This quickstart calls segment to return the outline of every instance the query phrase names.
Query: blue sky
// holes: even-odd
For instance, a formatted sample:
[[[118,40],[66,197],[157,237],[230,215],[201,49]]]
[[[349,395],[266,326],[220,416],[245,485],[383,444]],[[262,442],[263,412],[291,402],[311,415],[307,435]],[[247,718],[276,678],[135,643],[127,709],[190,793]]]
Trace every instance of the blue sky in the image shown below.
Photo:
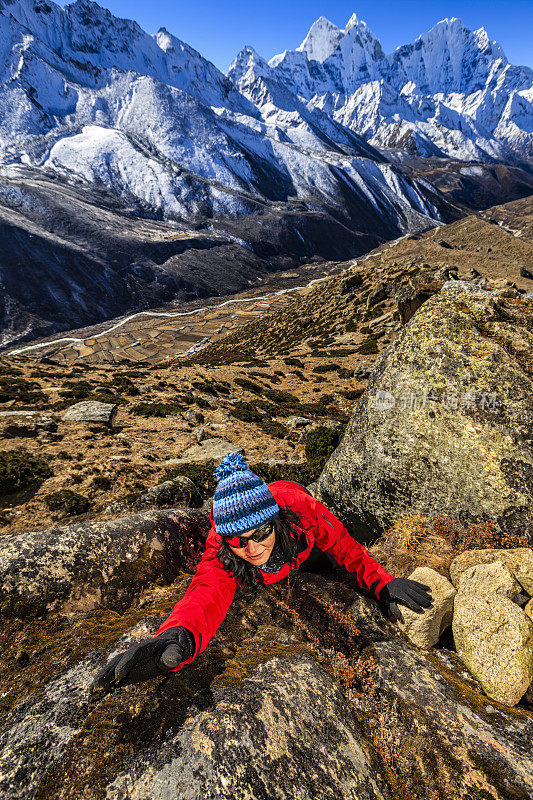
[[[380,40],[384,50],[389,53],[399,46],[410,42],[445,17],[459,17],[472,30],[484,26],[490,38],[499,42],[511,63],[533,67],[533,0],[496,0],[490,3],[474,0],[439,2],[435,0],[366,0],[354,3],[331,0],[327,3],[314,0],[273,0],[253,6],[242,0],[199,0],[185,3],[174,0],[127,0],[97,0],[117,16],[134,19],[150,34],[163,27],[192,46],[224,72],[243,45],[251,45],[266,59],[286,49],[294,49],[301,43],[312,23],[322,15],[343,28],[353,12],[366,22]]]

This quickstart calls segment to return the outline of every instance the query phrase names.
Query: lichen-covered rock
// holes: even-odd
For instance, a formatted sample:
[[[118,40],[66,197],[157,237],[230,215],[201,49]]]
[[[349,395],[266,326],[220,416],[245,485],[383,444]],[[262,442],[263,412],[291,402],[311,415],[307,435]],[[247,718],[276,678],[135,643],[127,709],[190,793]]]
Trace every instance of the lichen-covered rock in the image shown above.
[[[496,549],[491,548],[464,551],[450,563],[450,578],[454,586],[458,587],[461,574],[473,566],[501,561],[509,570],[528,595],[533,596],[533,548]]]
[[[430,587],[433,600],[433,605],[422,613],[414,612],[404,605],[400,605],[404,622],[398,622],[399,628],[419,647],[427,649],[436,644],[443,632],[452,622],[454,599],[456,591],[451,583],[443,576],[434,570],[426,567],[418,567],[407,577]]]
[[[510,706],[516,705],[527,690],[533,678],[533,624],[521,608],[510,600],[497,594],[479,596],[457,593],[452,626],[456,648],[469,670],[480,683],[488,697]]]
[[[170,582],[180,568],[193,569],[202,552],[209,525],[209,515],[202,512],[175,509],[166,511],[148,511],[111,520],[83,523],[12,535],[2,543],[0,551],[0,609],[3,614],[20,615],[37,614],[60,609],[65,613],[89,609],[102,605],[120,606],[134,595],[142,584],[151,579],[162,578]]]
[[[525,605],[524,610],[525,614],[533,621],[533,599],[532,599]]]
[[[457,588],[459,592],[478,595],[485,594],[499,594],[514,601],[521,591],[521,586],[507,567],[500,561],[495,561],[487,564],[475,565],[467,569],[460,574]]]
[[[533,738],[533,715],[521,709],[511,709],[486,698],[477,688],[466,671],[461,675],[461,662],[453,653],[434,649],[422,654],[396,640],[376,643],[368,648],[368,655],[377,665],[376,673],[384,690],[397,703],[397,711],[390,714],[387,725],[399,750],[396,758],[404,757],[407,764],[412,763],[414,753],[418,762],[431,765],[426,776],[427,797],[431,797],[430,787],[434,790],[434,797],[470,800],[527,798],[533,795],[533,761],[531,757],[531,742]]]
[[[531,371],[531,353],[533,349],[533,308],[522,300],[497,298],[490,292],[453,280],[421,306],[393,343],[378,357],[368,386],[355,408],[342,440],[327,463],[319,479],[320,500],[351,524],[358,538],[378,535],[393,524],[394,519],[416,510],[428,517],[444,514],[459,518],[461,523],[492,519],[497,529],[533,540],[533,383]]]
[[[63,421],[70,422],[87,422],[103,424],[111,427],[118,408],[117,404],[110,404],[97,401],[82,401],[71,406],[63,416]]]
[[[307,657],[291,663],[277,657],[258,667],[254,674],[242,683],[238,691],[215,692],[213,707],[187,720],[181,731],[157,746],[157,753],[141,753],[135,769],[119,776],[107,787],[106,800],[155,800],[217,798],[230,800],[247,797],[262,800],[302,798],[357,800],[380,800],[393,797],[384,785],[378,762],[365,740],[356,718],[347,708],[339,688],[321,667]]]

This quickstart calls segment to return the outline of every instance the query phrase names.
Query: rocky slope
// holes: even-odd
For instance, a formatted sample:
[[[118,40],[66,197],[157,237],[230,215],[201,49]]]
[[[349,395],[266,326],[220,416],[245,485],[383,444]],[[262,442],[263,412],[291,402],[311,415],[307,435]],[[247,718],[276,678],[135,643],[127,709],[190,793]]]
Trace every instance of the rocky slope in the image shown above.
[[[327,576],[299,572],[252,598],[238,596],[209,647],[186,672],[123,689],[105,698],[89,698],[88,682],[109,656],[154,632],[186,589],[202,550],[214,484],[212,469],[225,451],[240,449],[263,479],[290,478],[306,485],[325,480],[356,427],[378,381],[397,374],[406,339],[415,355],[426,351],[414,339],[431,309],[441,308],[441,326],[426,332],[445,349],[454,346],[454,330],[470,331],[466,308],[452,309],[442,286],[471,287],[463,302],[499,339],[484,336],[469,365],[510,379],[513,407],[505,430],[526,464],[529,441],[521,437],[531,391],[521,400],[523,415],[517,421],[518,391],[526,380],[533,306],[525,265],[533,247],[530,203],[519,201],[398,242],[395,246],[288,298],[284,306],[239,328],[175,363],[73,363],[68,368],[37,352],[2,357],[0,470],[3,484],[0,550],[0,645],[5,658],[0,687],[0,786],[6,798],[30,800],[86,800],[254,795],[259,798],[293,798],[296,785],[318,798],[515,800],[533,791],[529,744],[533,731],[533,694],[526,682],[533,672],[533,564],[529,544],[510,529],[490,525],[473,502],[473,520],[455,521],[448,513],[448,485],[419,470],[399,477],[397,497],[413,496],[412,508],[400,507],[386,491],[380,494],[379,538],[367,546],[392,574],[408,576],[423,566],[440,604],[458,598],[452,624],[443,604],[426,626],[435,634],[431,641],[416,639],[412,619],[400,628],[387,620],[374,601],[356,592],[351,578],[342,569]],[[490,457],[462,466],[465,488],[499,479],[499,465]],[[488,677],[473,657],[481,642],[501,656]],[[457,415],[455,436],[464,451],[472,446],[472,420]],[[359,467],[347,458],[346,509]],[[384,426],[378,419],[362,445],[368,454]],[[506,491],[511,498],[527,491],[527,478],[519,477]],[[457,388],[453,370],[440,374],[445,392]],[[417,508],[421,486],[434,504]],[[401,431],[391,431],[383,446],[393,447]],[[452,352],[448,362],[462,368],[464,357]],[[500,497],[487,495],[486,517]]]

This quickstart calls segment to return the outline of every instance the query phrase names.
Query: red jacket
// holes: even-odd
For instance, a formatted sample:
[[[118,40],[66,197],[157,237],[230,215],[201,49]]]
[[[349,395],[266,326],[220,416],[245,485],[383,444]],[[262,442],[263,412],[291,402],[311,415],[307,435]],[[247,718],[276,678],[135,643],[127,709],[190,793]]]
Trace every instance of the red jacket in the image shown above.
[[[308,546],[297,555],[296,566],[306,560],[315,543],[320,549],[329,553],[350,572],[355,574],[360,587],[369,590],[372,582],[380,580],[374,592],[377,596],[383,586],[393,579],[379,563],[370,556],[366,549],[351,536],[339,520],[321,503],[315,499],[299,484],[289,481],[276,481],[268,486],[279,506],[287,506],[302,514],[302,524]],[[156,636],[171,627],[182,626],[192,632],[196,645],[194,655],[172,670],[179,671],[205,649],[224,619],[234,597],[237,586],[236,579],[225,571],[217,556],[221,540],[212,523],[207,539],[205,551],[188,588],[182,599],[178,601],[169,617],[161,624]],[[269,584],[279,581],[288,575],[290,566],[288,562],[275,574],[262,572],[264,583]]]

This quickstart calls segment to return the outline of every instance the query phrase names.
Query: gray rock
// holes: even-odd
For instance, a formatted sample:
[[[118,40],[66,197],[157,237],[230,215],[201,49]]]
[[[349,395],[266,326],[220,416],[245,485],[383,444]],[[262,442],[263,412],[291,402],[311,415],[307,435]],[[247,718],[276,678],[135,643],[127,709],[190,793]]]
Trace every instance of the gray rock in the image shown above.
[[[450,578],[453,584],[458,588],[460,577],[463,572],[476,565],[489,564],[500,561],[504,564],[529,596],[533,596],[533,548],[521,548],[497,549],[491,548],[477,549],[465,551],[455,558],[450,565]]]
[[[91,650],[80,662],[52,680],[2,717],[0,724],[0,792],[3,800],[29,800],[33,798],[41,780],[64,756],[67,749],[81,730],[92,709],[89,703],[89,685],[96,672],[103,665],[100,651]],[[131,645],[154,634],[161,620],[154,621],[148,620],[140,623],[125,633],[115,645],[109,658]]]
[[[310,424],[312,424],[313,420],[300,416],[291,416],[282,420],[286,425],[292,429],[302,428]]]
[[[162,506],[181,505],[192,508],[200,508],[203,501],[200,493],[194,483],[187,476],[178,476],[174,478],[151,487],[145,493],[115,501],[105,509],[105,513],[114,514],[128,510],[144,508],[152,506]]]
[[[407,577],[430,587],[433,600],[432,606],[421,613],[416,612],[401,604],[399,607],[405,622],[398,621],[398,627],[419,647],[428,649],[438,642],[444,630],[452,624],[454,599],[456,591],[451,583],[443,576],[434,570],[426,567],[418,567]]]
[[[202,443],[191,447],[185,451],[180,459],[172,459],[165,462],[166,465],[180,464],[192,462],[200,462],[213,459],[216,461],[222,460],[228,454],[234,452],[238,452],[242,453],[244,448],[235,445],[220,438],[211,438]]]
[[[198,427],[200,428],[196,428],[193,432],[195,437],[199,443],[200,443],[205,440],[206,436],[204,427]]]
[[[517,709],[510,710],[485,697],[455,654],[433,649],[426,654],[407,647],[397,639],[383,642],[377,641],[366,651],[377,665],[374,673],[387,696],[394,699],[396,706],[388,715],[385,732],[399,762],[403,758],[405,765],[430,763],[434,783],[425,770],[421,781],[430,797],[436,783],[443,788],[441,797],[468,800],[485,798],[530,797],[533,793],[533,762],[531,758],[531,742],[533,738],[533,716]]]
[[[458,652],[469,670],[480,683],[488,697],[510,706],[516,705],[527,690],[533,678],[533,624],[521,608],[510,600],[498,594],[487,594],[480,596],[458,593],[456,597],[452,627],[455,644]]]
[[[386,788],[383,794],[379,765],[373,756],[355,716],[348,711],[339,687],[321,667],[308,658],[303,657],[295,662],[275,658],[262,665],[232,693],[217,691],[211,708],[187,720],[181,731],[158,745],[156,760],[147,753],[139,755],[139,769],[118,776],[106,789],[106,800],[123,800],[134,797],[138,800],[196,800],[201,797],[225,800],[248,797],[257,800],[292,800],[296,797],[320,800],[382,800],[393,797]]]
[[[82,401],[71,406],[63,416],[63,421],[72,422],[86,422],[103,424],[111,427],[117,412],[118,406],[115,404],[109,404],[96,401]]]
[[[188,409],[180,415],[186,420],[191,423],[195,423],[199,421],[203,418],[203,415],[199,412],[192,408]]]
[[[458,591],[462,593],[479,595],[484,594],[500,594],[514,601],[520,593],[521,587],[509,569],[500,561],[495,561],[489,564],[475,565],[462,572],[458,581]]]
[[[372,376],[352,415],[342,441],[325,466],[319,480],[319,498],[339,516],[349,522],[358,538],[371,539],[392,525],[395,519],[417,510],[427,518],[439,515],[455,516],[463,524],[492,518],[497,530],[525,537],[533,543],[533,454],[529,446],[533,436],[533,380],[528,372],[525,342],[530,341],[533,324],[533,309],[497,297],[453,280],[423,304],[395,340],[376,360]]]
[[[0,550],[0,611],[16,616],[34,615],[58,609],[67,614],[102,606],[120,607],[128,602],[146,580],[164,577],[170,582],[189,560],[191,541],[204,542],[209,526],[208,514],[177,509],[165,511],[153,510],[116,519],[57,527],[45,530],[15,534],[4,541]]]
[[[50,417],[38,412],[24,411],[4,411],[0,413],[0,428],[2,432],[2,436],[6,438],[17,436],[33,436],[43,431],[55,432],[57,429],[57,423]]]

